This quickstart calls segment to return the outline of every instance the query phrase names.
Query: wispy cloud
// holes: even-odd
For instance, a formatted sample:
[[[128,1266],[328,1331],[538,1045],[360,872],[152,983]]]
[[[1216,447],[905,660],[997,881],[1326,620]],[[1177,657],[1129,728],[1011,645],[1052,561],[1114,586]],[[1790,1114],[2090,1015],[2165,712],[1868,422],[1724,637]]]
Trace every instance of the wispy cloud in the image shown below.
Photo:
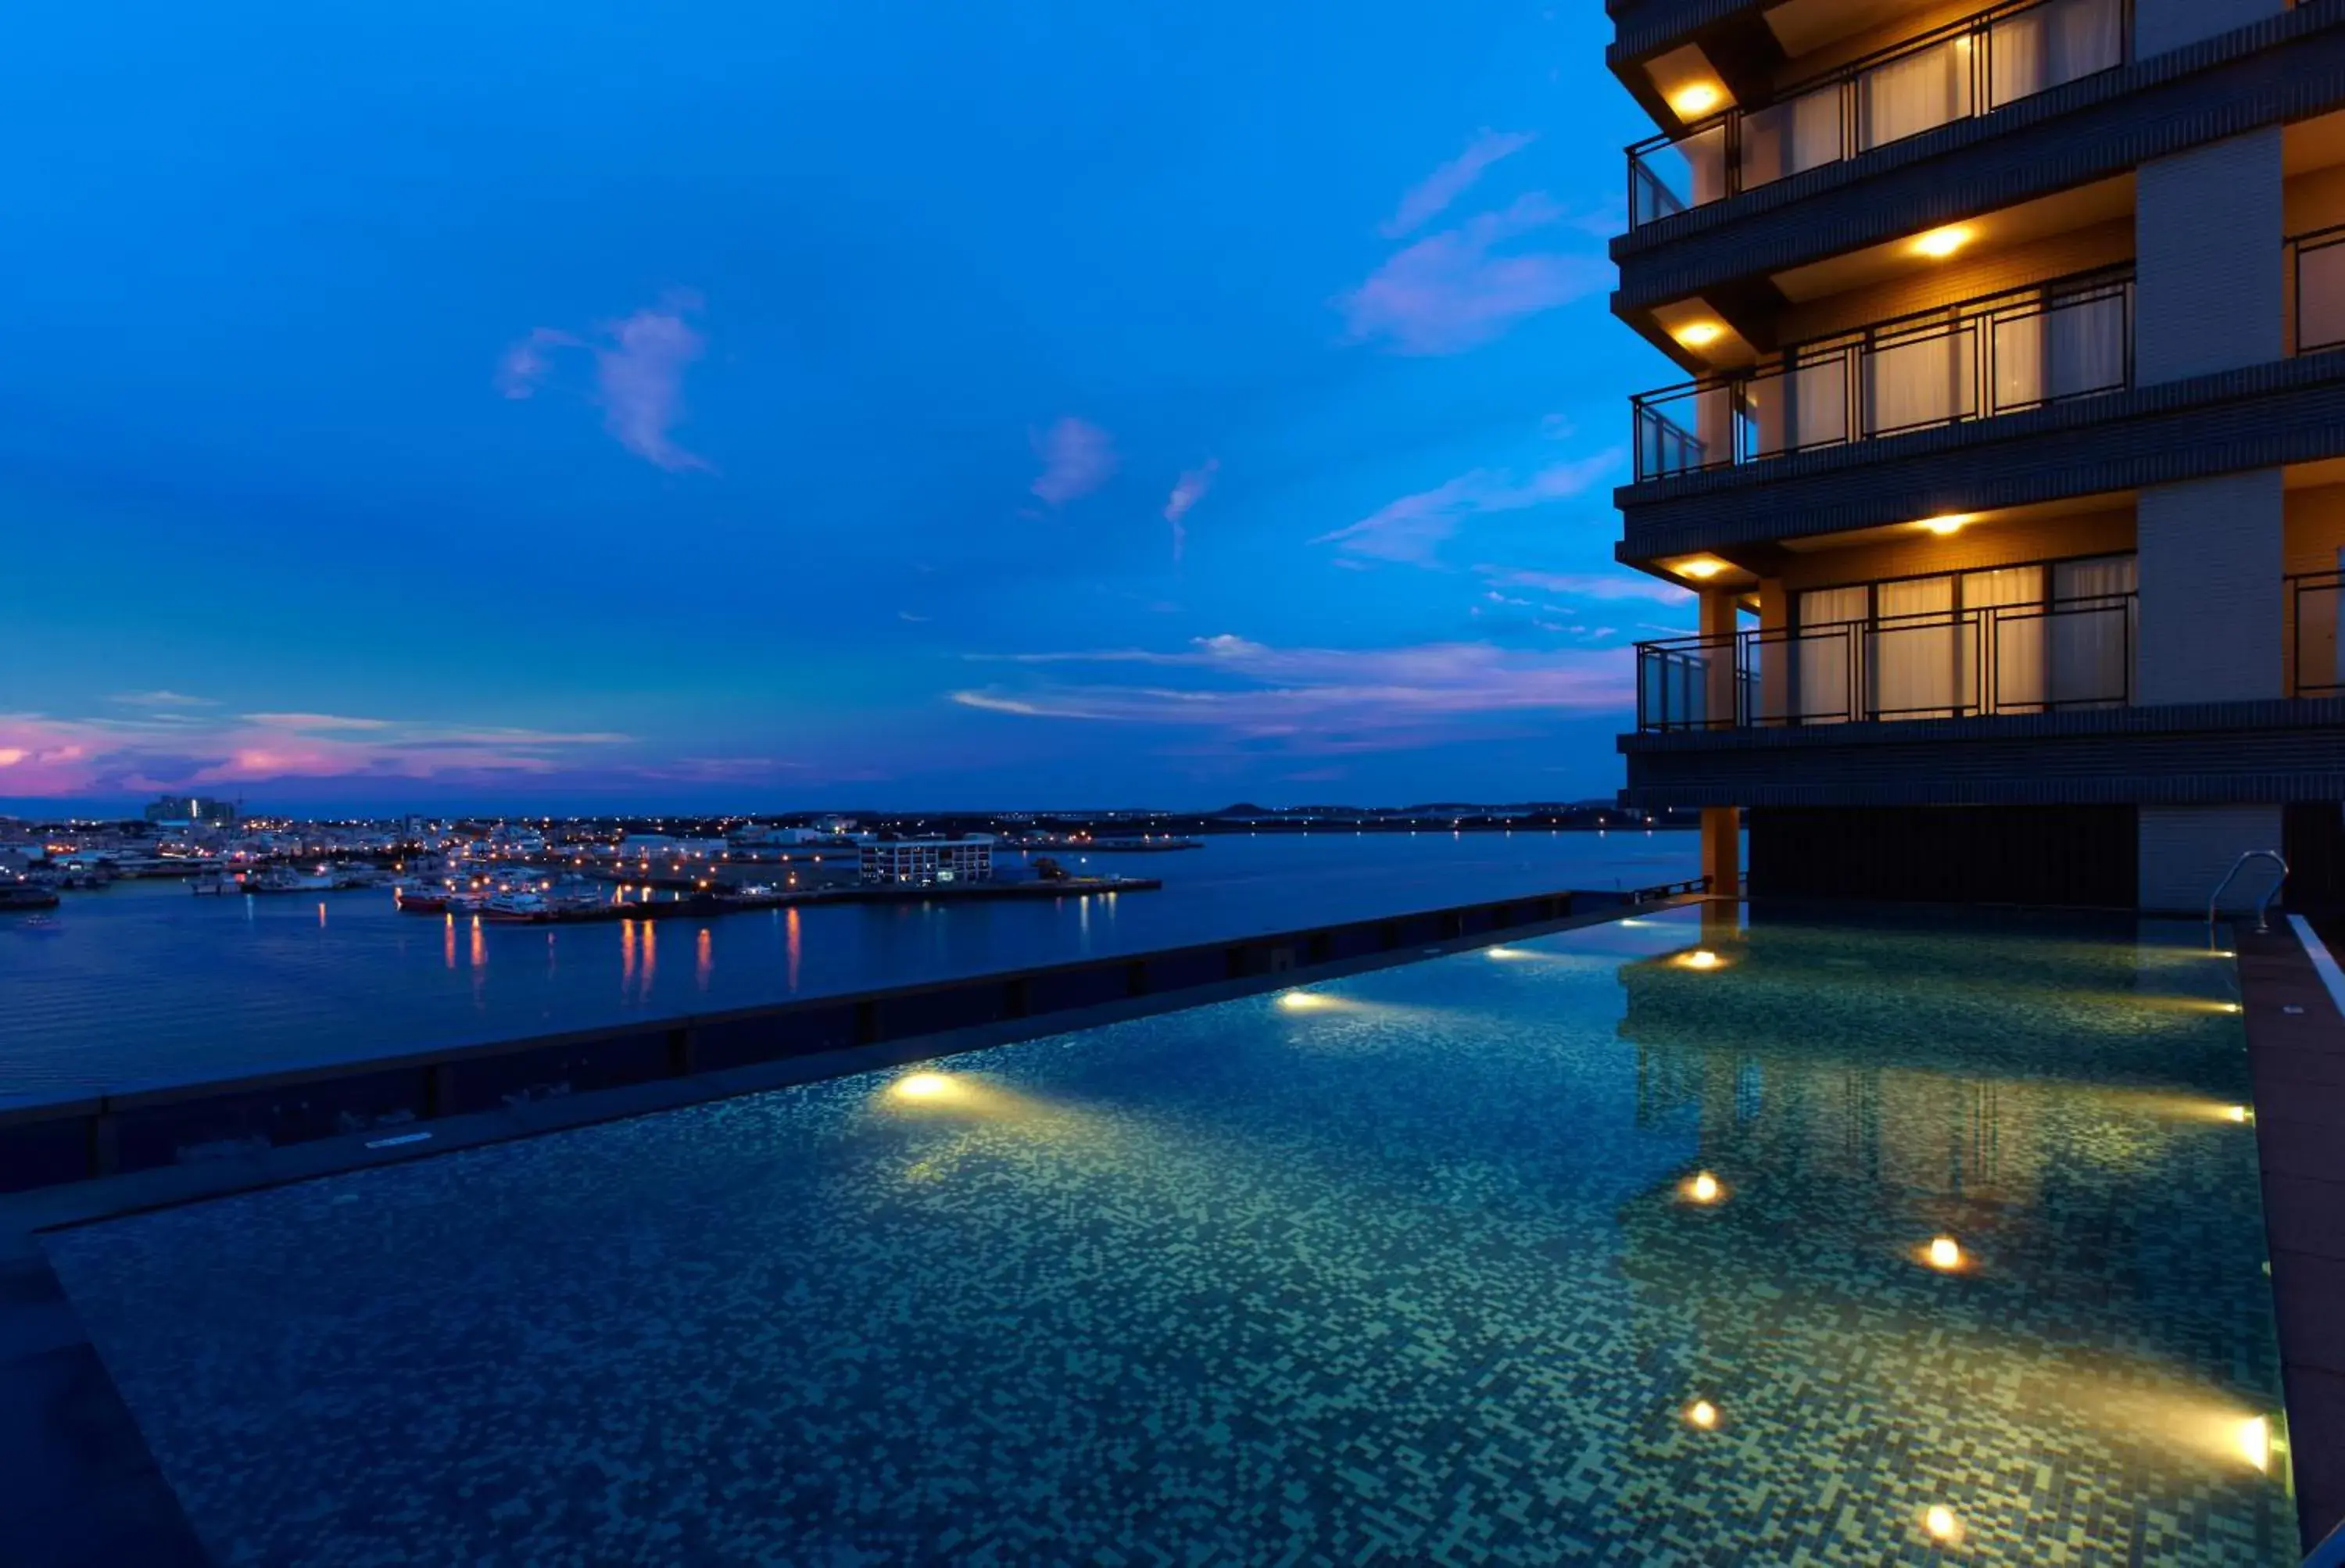
[[[1518,510],[1576,495],[1600,481],[1620,460],[1617,450],[1589,457],[1546,465],[1520,482],[1506,471],[1476,469],[1431,490],[1399,498],[1360,521],[1315,537],[1314,544],[1333,544],[1351,557],[1423,565],[1435,565],[1439,546],[1452,537],[1467,517]]]
[[[499,391],[508,399],[527,399],[552,376],[557,353],[575,350],[591,353],[594,370],[592,401],[603,410],[604,429],[628,451],[668,471],[707,470],[709,462],[675,443],[671,432],[684,418],[683,385],[685,371],[706,352],[706,339],[686,319],[702,306],[698,295],[680,290],[585,335],[540,326],[503,353],[495,380]]]
[[[1209,458],[1201,466],[1183,473],[1175,483],[1163,510],[1163,516],[1171,527],[1172,560],[1177,564],[1183,559],[1185,543],[1184,516],[1207,492],[1219,467],[1218,458]]]
[[[960,706],[1025,718],[1203,728],[1228,743],[1308,754],[1329,754],[1438,744],[1490,718],[1618,710],[1631,696],[1630,654],[1625,649],[1512,650],[1484,642],[1451,642],[1383,648],[1282,648],[1224,634],[1167,651],[1133,648],[991,656],[982,661],[1028,667],[1142,667],[1151,673],[1136,682],[1042,679],[959,689],[949,696]]]
[[[1643,599],[1671,606],[1690,604],[1695,596],[1689,590],[1624,568],[1615,573],[1591,574],[1562,573],[1481,564],[1474,568],[1494,585],[1535,590],[1543,593],[1606,601]]]
[[[166,712],[133,718],[62,718],[33,713],[0,714],[0,795],[65,796],[103,789],[140,789],[289,779],[459,779],[558,771],[582,749],[618,746],[631,738],[613,732],[561,732],[524,727],[375,718],[319,713],[265,712],[219,717]]]
[[[192,708],[216,706],[213,699],[184,694],[168,689],[117,694],[107,698],[109,702],[144,708]]]
[[[1500,133],[1485,128],[1457,158],[1441,165],[1426,178],[1404,195],[1393,215],[1381,227],[1380,231],[1388,238],[1401,239],[1443,210],[1479,179],[1486,168],[1531,144],[1536,137],[1528,133]]]
[[[1105,430],[1070,415],[1030,437],[1036,454],[1044,465],[1030,487],[1031,494],[1051,506],[1059,506],[1098,490],[1113,474],[1119,462],[1110,434]]]
[[[1462,351],[1496,339],[1518,321],[1604,289],[1611,275],[1609,263],[1599,252],[1532,249],[1501,251],[1511,241],[1568,223],[1568,214],[1542,192],[1525,195],[1503,210],[1477,214],[1458,226],[1426,236],[1392,255],[1361,284],[1338,300],[1353,341],[1378,341],[1406,355],[1439,355]]]

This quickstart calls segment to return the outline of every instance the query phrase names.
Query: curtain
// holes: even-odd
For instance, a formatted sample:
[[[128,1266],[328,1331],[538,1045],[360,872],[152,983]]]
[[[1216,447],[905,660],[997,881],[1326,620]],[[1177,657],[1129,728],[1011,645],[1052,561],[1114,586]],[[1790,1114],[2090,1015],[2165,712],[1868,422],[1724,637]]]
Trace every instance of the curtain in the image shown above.
[[[1989,30],[1989,109],[2123,63],[2124,52],[2121,0],[2057,0],[1995,24]]]
[[[1998,313],[1988,325],[1990,352],[1993,358],[1993,404],[1989,413],[2012,412],[2035,406],[2046,398],[2046,317],[2033,300],[2012,308],[2013,313]]]
[[[2136,557],[2130,555],[2061,563],[2053,567],[2053,606],[2046,624],[2049,703],[2060,707],[2106,707],[2126,705],[2131,692],[2132,594],[2137,590]]]
[[[1974,414],[1974,359],[1978,323],[1973,321],[1954,329],[1932,328],[1874,346],[1865,356],[1866,433],[1874,435],[1949,423]]]
[[[1954,579],[1949,575],[1878,584],[1876,589],[1878,621],[1871,629],[1866,662],[1871,674],[1870,708],[1873,716],[1883,719],[1940,717],[1953,713],[1958,697],[1958,631],[1953,617]]]
[[[2056,296],[2044,319],[2046,396],[2056,399],[2116,390],[2127,384],[2127,290],[2064,301]]]
[[[1755,457],[1764,457],[1849,440],[1848,397],[1848,355],[1854,351],[1842,347],[1795,351],[1791,363],[1778,372],[1752,380],[1745,402]]]
[[[2029,565],[1965,573],[1961,581],[1964,617],[1975,629],[1965,628],[1960,651],[1964,667],[1962,699],[1983,713],[2035,711],[2044,702],[2045,678],[2044,603],[2046,574],[2041,565]]]
[[[1805,723],[1841,722],[1853,718],[1856,645],[1869,611],[1870,591],[1865,585],[1803,591],[1797,599],[1797,630],[1787,645],[1795,673],[1796,717]]]
[[[1859,150],[1868,149],[1919,133],[1970,114],[1973,41],[1966,34],[1888,62],[1866,73],[1858,82]]]
[[[2298,311],[2297,351],[2303,352],[2345,345],[2345,243],[2332,243],[2299,253],[2297,269]]]
[[[1842,88],[1835,85],[1747,114],[1742,120],[1741,154],[1743,186],[1746,190],[1844,158],[1842,129]]]

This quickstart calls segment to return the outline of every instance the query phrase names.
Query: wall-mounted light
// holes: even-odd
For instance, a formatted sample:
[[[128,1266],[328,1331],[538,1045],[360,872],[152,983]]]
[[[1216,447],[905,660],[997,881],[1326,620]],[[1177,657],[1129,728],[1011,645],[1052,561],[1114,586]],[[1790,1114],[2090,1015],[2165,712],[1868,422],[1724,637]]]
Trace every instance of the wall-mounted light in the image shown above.
[[[1709,113],[1719,106],[1723,97],[1722,91],[1715,83],[1697,82],[1681,87],[1670,95],[1668,100],[1672,110],[1680,119],[1689,120]]]
[[[1952,256],[1968,243],[1974,236],[1969,228],[1958,225],[1936,229],[1921,235],[1914,243],[1914,249],[1918,254],[1933,260],[1942,260]]]

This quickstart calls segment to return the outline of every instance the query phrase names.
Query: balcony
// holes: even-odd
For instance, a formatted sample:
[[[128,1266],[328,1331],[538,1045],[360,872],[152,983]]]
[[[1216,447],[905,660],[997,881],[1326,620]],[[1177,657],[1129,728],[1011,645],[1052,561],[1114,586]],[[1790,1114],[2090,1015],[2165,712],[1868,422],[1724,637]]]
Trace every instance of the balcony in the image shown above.
[[[1627,148],[1631,229],[1963,119],[1981,116],[2021,99],[2126,63],[2129,0],[2025,0],[1995,7],[1910,39],[1787,89],[1764,107],[1729,109],[1678,137],[1663,135]]]
[[[1632,400],[1638,482],[1749,463],[1784,454],[1979,419],[2125,389],[2133,380],[2132,274],[2129,267],[2074,277],[1897,320],[1787,350],[1752,370],[1709,377]]]
[[[2137,595],[2129,591],[2052,600],[1638,643],[1638,728],[1651,733],[2042,713],[2129,706],[2133,699]]]

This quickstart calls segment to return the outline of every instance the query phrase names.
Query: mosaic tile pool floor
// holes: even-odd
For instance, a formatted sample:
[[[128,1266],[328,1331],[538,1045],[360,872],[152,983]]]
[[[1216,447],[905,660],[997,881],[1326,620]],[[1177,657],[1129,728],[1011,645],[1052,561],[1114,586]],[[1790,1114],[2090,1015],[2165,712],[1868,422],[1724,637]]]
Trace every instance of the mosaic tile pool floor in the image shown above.
[[[2230,963],[2193,952],[2188,928],[1833,929],[1769,920],[1740,933],[1668,915],[1390,970],[1315,988],[1315,1006],[1256,998],[953,1059],[926,1095],[869,1075],[123,1220],[49,1238],[55,1263],[207,1546],[225,1563],[2029,1563],[2281,1564],[2293,1540],[2252,1131]],[[1925,1261],[1938,1236],[1960,1248],[1954,1272]]]

